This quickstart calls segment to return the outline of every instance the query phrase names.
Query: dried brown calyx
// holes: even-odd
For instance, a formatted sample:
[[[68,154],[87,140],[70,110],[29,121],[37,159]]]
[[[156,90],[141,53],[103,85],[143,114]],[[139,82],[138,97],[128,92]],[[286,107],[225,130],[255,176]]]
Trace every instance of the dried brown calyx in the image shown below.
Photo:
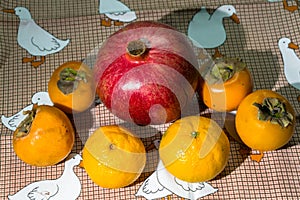
[[[26,115],[27,115],[23,121],[20,124],[16,130],[16,132],[15,137],[20,138],[25,136],[29,134],[32,123],[35,117],[37,108],[37,104],[34,104],[32,110],[24,111],[23,114]]]
[[[233,77],[236,72],[241,71],[246,67],[246,64],[240,59],[236,58],[220,57],[221,58],[216,58],[214,61],[214,65],[208,74],[208,75],[206,78],[209,84],[213,84],[225,82],[231,78]]]
[[[265,98],[262,103],[263,104],[256,103],[252,104],[255,106],[259,109],[258,114],[258,119],[264,121],[269,121],[274,124],[277,124],[284,128],[291,124],[292,124],[294,116],[286,110],[286,105],[277,98]]]

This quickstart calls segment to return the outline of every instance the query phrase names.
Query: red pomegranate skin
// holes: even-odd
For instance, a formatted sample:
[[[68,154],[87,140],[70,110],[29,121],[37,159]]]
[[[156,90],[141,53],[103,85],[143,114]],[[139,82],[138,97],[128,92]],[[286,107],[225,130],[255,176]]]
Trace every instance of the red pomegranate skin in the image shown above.
[[[99,51],[94,69],[94,73],[97,86],[96,92],[106,107],[114,114],[118,117],[126,121],[135,123],[139,125],[161,124],[173,121],[180,117],[184,111],[184,107],[191,101],[196,89],[198,80],[200,76],[198,70],[198,63],[192,47],[185,36],[169,26],[161,23],[144,21],[131,23],[110,36],[103,44]],[[143,41],[147,48],[143,54],[138,56],[133,56],[126,51],[129,42],[137,40]]]

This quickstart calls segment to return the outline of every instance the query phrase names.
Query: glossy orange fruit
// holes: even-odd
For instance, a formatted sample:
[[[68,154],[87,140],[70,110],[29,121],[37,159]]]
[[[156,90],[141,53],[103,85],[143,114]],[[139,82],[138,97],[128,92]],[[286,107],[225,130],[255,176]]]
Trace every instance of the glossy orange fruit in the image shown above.
[[[27,116],[25,120],[21,122],[18,128],[14,131],[13,138],[13,148],[17,156],[23,161],[28,164],[35,166],[47,166],[54,165],[66,158],[71,151],[74,143],[75,138],[74,134],[74,130],[71,123],[69,119],[64,112],[55,107],[51,106],[43,105],[40,106],[34,105],[33,109],[29,111]]]
[[[222,172],[226,165],[230,154],[230,144],[226,135],[217,123],[212,119],[200,116],[187,116],[176,121],[168,127],[161,140],[159,150],[160,157],[165,167],[171,174],[180,179],[187,182],[200,182],[207,181],[212,179]]]
[[[239,60],[230,58],[220,58],[215,61],[216,64],[206,78],[202,90],[202,95],[204,104],[208,107],[217,111],[225,112],[236,110],[242,99],[252,92],[253,88],[253,84],[252,80],[251,75],[245,64]]]
[[[141,140],[135,136],[127,129],[123,127],[115,125],[99,127],[88,139],[83,149],[82,157],[83,159],[83,166],[91,180],[98,185],[104,188],[121,188],[129,185],[138,179],[144,168],[146,163],[146,153],[145,148]]]
[[[288,143],[294,133],[296,121],[295,111],[287,99],[278,93],[270,90],[257,90],[246,97],[241,103],[238,108],[236,115],[235,123],[237,132],[241,139],[246,145],[254,150],[264,151],[268,151],[277,149],[283,146]]]
[[[55,106],[67,113],[76,113],[84,111],[89,108],[92,104],[94,100],[95,96],[95,90],[92,72],[90,68],[86,65],[81,62],[74,61],[70,61],[65,63],[60,66],[53,72],[51,77],[48,83],[48,92],[51,99]]]

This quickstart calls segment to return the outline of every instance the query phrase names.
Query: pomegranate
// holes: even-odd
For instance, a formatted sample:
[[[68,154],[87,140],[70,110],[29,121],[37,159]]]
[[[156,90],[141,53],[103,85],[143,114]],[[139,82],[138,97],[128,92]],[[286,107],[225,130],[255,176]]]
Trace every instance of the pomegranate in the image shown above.
[[[102,45],[98,53],[94,69],[94,74],[97,86],[96,91],[101,100],[108,109],[118,117],[128,122],[132,122],[140,125],[161,124],[173,121],[181,116],[185,108],[193,98],[197,84],[200,75],[198,71],[198,62],[192,45],[185,35],[177,31],[172,26],[156,22],[145,21],[141,22],[134,22],[126,26],[110,36]]]

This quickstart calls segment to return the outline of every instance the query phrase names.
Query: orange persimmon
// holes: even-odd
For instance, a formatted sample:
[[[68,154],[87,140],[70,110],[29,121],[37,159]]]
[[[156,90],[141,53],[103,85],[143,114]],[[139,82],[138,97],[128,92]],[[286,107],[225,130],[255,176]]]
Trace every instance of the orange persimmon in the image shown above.
[[[296,123],[296,119],[295,112],[292,106],[287,99],[278,93],[270,90],[258,90],[245,97],[239,106],[236,115],[235,123],[237,132],[243,142],[249,147],[254,150],[257,150],[261,152],[273,150],[277,149],[283,146],[288,143],[292,136],[294,132]]]
[[[53,106],[43,105],[40,106],[34,105],[32,110],[28,112],[26,117],[14,132],[13,137],[13,148],[16,154],[21,160],[30,165],[37,166],[48,166],[56,164],[60,162],[68,156],[71,151],[74,144],[75,139],[74,130],[71,123],[69,119],[64,112],[57,108]]]
[[[222,112],[226,112],[236,110],[241,101],[253,90],[253,83],[251,75],[245,64],[241,60],[232,58],[217,58],[214,65],[205,78],[205,81],[202,90],[202,95],[204,104],[208,107],[214,110]]]
[[[81,62],[74,61],[70,61],[65,63],[60,66],[53,72],[51,77],[48,83],[48,92],[51,99],[55,106],[67,113],[76,113],[84,111],[89,108],[92,104],[94,100],[95,96],[95,91],[93,77],[91,69],[86,65]]]

